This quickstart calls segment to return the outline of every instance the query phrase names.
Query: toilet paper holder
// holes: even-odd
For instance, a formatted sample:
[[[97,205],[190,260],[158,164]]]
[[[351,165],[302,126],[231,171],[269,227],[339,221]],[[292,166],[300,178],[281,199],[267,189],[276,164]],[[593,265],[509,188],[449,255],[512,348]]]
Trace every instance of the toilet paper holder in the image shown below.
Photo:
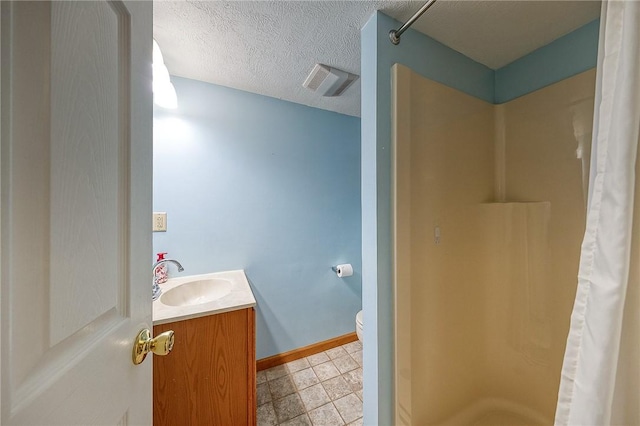
[[[339,278],[345,278],[353,275],[353,268],[351,264],[338,264],[340,265],[333,266],[331,267],[332,271],[334,271]]]

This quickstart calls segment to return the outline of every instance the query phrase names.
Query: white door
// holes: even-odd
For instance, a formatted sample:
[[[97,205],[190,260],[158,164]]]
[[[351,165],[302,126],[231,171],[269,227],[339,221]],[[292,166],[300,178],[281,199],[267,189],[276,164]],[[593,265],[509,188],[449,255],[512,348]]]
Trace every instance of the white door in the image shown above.
[[[132,344],[140,329],[151,326],[150,269],[151,254],[152,100],[151,96],[152,2],[91,1],[65,2],[5,2],[1,2],[0,149],[1,399],[1,425],[151,424],[151,359],[135,367],[132,362]]]

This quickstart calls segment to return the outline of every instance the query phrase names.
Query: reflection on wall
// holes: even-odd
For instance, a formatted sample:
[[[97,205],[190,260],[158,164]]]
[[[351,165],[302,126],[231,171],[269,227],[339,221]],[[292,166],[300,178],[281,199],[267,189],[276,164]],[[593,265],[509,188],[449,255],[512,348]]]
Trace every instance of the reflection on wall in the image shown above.
[[[497,107],[426,79],[401,66],[394,67],[395,112],[395,145],[396,413],[396,424],[545,424],[553,419],[561,366],[577,280],[578,261],[585,220],[583,181],[587,173],[595,72],[588,71]]]
[[[493,350],[503,342],[529,362],[545,366],[549,364],[549,354],[552,326],[548,312],[548,293],[554,289],[549,289],[548,264],[549,247],[548,232],[551,211],[549,202],[530,202],[528,203],[495,203],[482,206],[483,212],[483,222],[486,233],[484,237],[487,251],[484,268],[489,271],[486,281],[488,315],[494,316],[487,323],[492,324],[505,324],[508,331],[493,329],[501,333],[488,333],[487,342]]]
[[[547,321],[550,325],[550,348],[537,347],[541,354],[546,356],[533,358],[498,343],[490,346],[488,367],[493,377],[490,388],[491,393],[526,405],[552,419],[555,411],[562,362],[576,289],[580,249],[585,226],[586,181],[588,181],[588,172],[595,86],[595,69],[580,74],[502,105],[505,114],[504,125],[506,144],[505,155],[505,192],[507,202],[548,202],[550,211],[546,234],[548,239],[546,280],[540,281],[539,295],[544,294]]]

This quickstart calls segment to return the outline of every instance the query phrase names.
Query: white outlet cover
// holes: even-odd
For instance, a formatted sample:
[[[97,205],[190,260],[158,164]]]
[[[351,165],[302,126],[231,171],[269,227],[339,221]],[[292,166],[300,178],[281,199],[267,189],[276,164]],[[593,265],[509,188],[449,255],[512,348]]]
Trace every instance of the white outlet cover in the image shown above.
[[[153,215],[153,232],[166,232],[167,230],[167,213],[165,212],[154,212]]]

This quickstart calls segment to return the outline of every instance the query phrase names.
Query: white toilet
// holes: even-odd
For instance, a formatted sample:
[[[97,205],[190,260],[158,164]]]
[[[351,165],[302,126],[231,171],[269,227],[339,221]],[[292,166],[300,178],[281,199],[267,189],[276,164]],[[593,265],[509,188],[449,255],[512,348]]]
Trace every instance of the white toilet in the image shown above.
[[[358,338],[362,343],[363,339],[363,314],[362,310],[357,313],[356,318],[356,333]]]

